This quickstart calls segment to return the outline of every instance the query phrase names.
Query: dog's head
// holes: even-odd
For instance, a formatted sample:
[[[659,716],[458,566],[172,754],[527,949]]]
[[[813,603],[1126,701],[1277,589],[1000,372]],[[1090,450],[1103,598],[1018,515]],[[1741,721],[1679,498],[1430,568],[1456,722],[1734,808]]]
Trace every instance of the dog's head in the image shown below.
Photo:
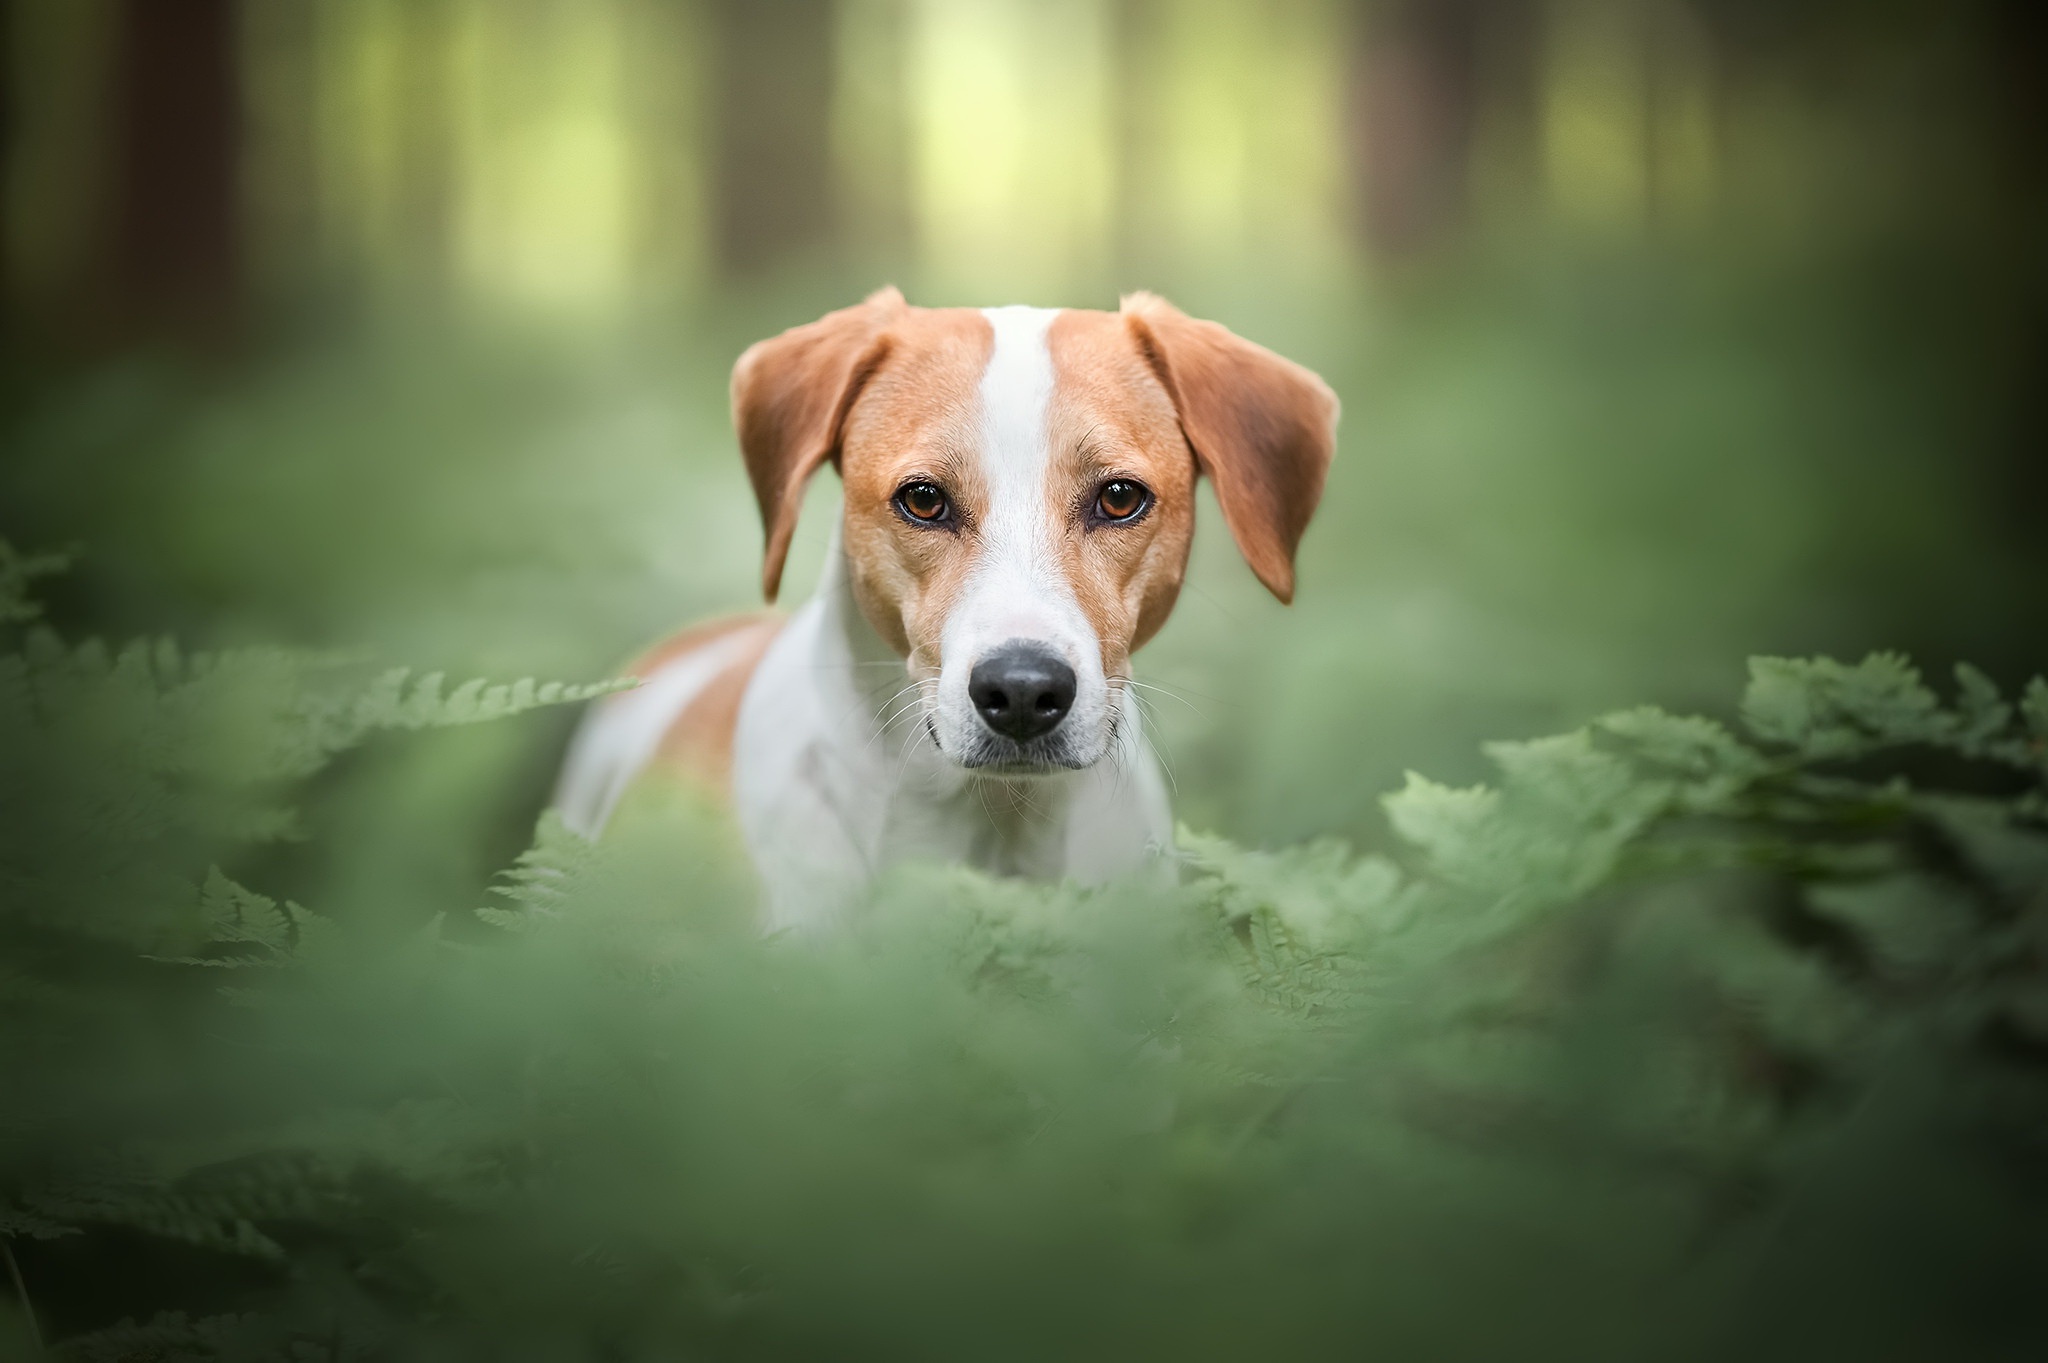
[[[888,288],[859,304],[752,346],[739,360],[731,383],[735,423],[766,528],[764,591],[775,598],[805,484],[822,463],[835,462],[844,481],[843,540],[855,600],[872,627],[899,652],[926,699],[925,719],[937,747],[962,766],[1008,773],[1088,766],[1109,750],[1128,656],[1162,626],[1181,588],[1193,528],[1195,478],[1207,474],[1238,546],[1258,578],[1284,602],[1292,598],[1295,548],[1318,501],[1333,450],[1337,400],[1312,372],[1145,293],[1126,297],[1120,311],[914,308]]]

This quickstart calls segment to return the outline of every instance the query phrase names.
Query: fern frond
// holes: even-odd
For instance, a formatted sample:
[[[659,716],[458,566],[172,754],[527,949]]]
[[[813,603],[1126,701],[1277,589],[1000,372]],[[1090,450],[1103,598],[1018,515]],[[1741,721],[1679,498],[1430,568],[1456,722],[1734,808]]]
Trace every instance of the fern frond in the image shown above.
[[[537,918],[555,918],[578,877],[599,861],[599,855],[593,843],[569,830],[556,810],[545,811],[536,829],[535,840],[498,879],[503,883],[493,886],[491,892],[513,902],[513,909],[487,906],[474,910],[478,919],[504,929],[520,930]]]
[[[41,605],[31,595],[31,586],[37,579],[63,572],[71,566],[74,556],[64,553],[25,555],[16,550],[6,539],[0,537],[0,625],[28,624],[42,617]]]
[[[250,1325],[250,1317],[231,1315],[193,1317],[183,1312],[165,1312],[142,1323],[127,1318],[110,1327],[70,1339],[57,1349],[56,1357],[69,1363],[210,1363],[230,1356],[237,1339]]]

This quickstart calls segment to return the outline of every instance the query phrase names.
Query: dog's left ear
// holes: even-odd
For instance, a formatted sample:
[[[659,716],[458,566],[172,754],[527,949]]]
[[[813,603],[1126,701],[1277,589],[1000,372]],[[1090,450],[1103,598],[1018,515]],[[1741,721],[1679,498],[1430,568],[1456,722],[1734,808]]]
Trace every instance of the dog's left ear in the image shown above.
[[[731,379],[732,414],[750,479],[758,500],[764,531],[763,590],[768,601],[775,598],[807,482],[823,463],[837,458],[847,415],[863,386],[888,353],[890,324],[907,308],[901,293],[888,286],[858,304],[752,345],[737,361]]]
[[[1214,484],[1221,509],[1242,554],[1256,575],[1285,604],[1293,596],[1295,550],[1320,498],[1334,449],[1339,403],[1330,388],[1311,371],[1238,336],[1219,324],[1190,318],[1164,300],[1145,292],[1124,297],[1120,310],[1134,343],[1167,390],[1199,468]]]

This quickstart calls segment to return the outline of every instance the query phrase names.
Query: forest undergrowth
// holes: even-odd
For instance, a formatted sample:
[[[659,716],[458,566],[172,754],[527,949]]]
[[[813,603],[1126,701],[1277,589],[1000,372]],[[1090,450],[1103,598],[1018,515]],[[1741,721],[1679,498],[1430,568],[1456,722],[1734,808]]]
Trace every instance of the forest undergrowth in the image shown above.
[[[407,901],[366,922],[295,902],[261,877],[307,829],[301,793],[323,767],[382,734],[490,721],[599,694],[608,684],[460,683],[305,652],[73,641],[39,617],[37,582],[63,563],[0,551],[0,1357],[79,1360],[1237,1357],[1682,1359],[2039,1357],[2048,1330],[2048,681],[2010,695],[1969,667],[1939,696],[1902,657],[1757,659],[1730,723],[1633,708],[1557,736],[1491,745],[1492,783],[1457,789],[1416,776],[1382,801],[1401,854],[1360,857],[1338,840],[1263,852],[1183,829],[1178,887],[1029,887],[929,865],[890,873],[851,929],[828,938],[759,938],[745,868],[717,815],[679,798],[590,846],[546,818],[489,903]]]

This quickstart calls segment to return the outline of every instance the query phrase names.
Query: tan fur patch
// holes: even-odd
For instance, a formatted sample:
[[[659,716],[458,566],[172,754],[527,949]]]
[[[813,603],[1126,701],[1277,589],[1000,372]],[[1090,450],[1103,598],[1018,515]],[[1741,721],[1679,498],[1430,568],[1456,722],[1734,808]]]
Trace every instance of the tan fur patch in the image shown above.
[[[651,769],[684,776],[710,790],[726,794],[730,786],[734,733],[741,699],[756,667],[782,626],[781,617],[759,613],[706,622],[670,638],[633,662],[626,674],[642,678],[713,643],[744,633],[750,639],[744,651],[699,691],[663,732]]]
[[[1068,517],[1062,543],[1065,572],[1101,643],[1104,672],[1113,677],[1127,674],[1130,654],[1156,634],[1172,609],[1184,576],[1194,523],[1195,465],[1168,394],[1134,344],[1120,316],[1098,310],[1061,311],[1047,333],[1056,382],[1047,426],[1050,447],[1048,504]],[[1137,480],[1153,492],[1153,506],[1130,524],[1101,524],[1087,515],[1099,487],[1118,476]]]
[[[841,471],[844,488],[844,539],[856,602],[877,633],[909,661],[914,676],[935,676],[939,664],[938,643],[947,613],[972,569],[973,510],[986,496],[978,458],[978,385],[993,345],[993,329],[975,310],[910,308],[889,328],[889,360],[873,375],[849,413],[842,442]],[[899,487],[923,478],[950,490],[963,521],[957,533],[907,525],[892,504]]]

